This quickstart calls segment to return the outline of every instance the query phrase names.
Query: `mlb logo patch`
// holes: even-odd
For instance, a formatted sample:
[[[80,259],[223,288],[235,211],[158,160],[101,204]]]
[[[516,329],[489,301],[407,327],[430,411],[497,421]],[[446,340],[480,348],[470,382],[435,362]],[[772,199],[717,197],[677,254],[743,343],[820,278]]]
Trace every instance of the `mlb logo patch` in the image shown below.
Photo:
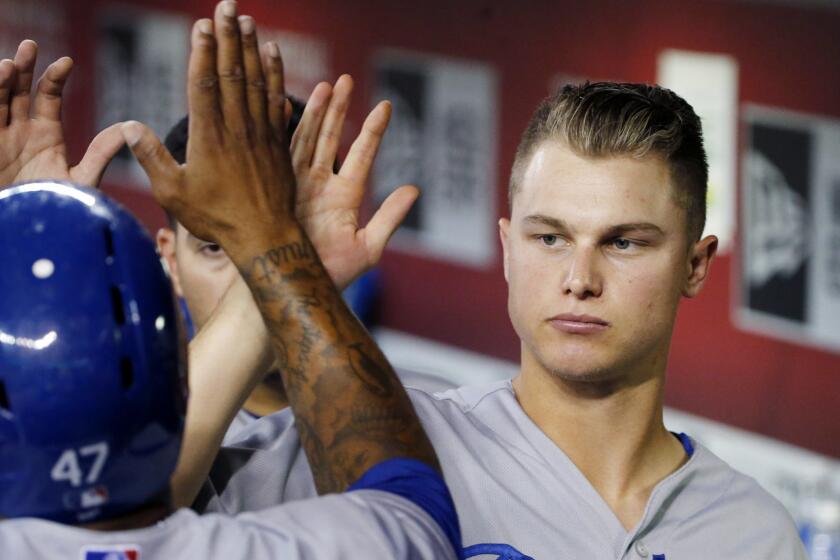
[[[111,546],[89,546],[82,549],[80,557],[81,560],[140,560],[140,547],[135,545],[115,545]]]
[[[97,486],[84,491],[81,495],[81,508],[91,508],[101,506],[108,502],[108,492],[106,486]]]

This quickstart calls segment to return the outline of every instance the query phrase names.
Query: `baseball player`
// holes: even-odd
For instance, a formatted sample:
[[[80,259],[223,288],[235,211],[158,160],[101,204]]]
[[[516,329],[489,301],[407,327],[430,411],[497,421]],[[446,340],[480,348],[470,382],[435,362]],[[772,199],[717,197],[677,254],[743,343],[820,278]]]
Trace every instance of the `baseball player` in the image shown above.
[[[635,84],[598,83],[567,87],[542,103],[523,134],[510,179],[511,216],[499,222],[511,321],[521,341],[521,371],[514,380],[432,394],[409,389],[413,403],[437,451],[460,514],[467,558],[522,558],[777,559],[805,559],[805,553],[789,513],[751,478],[737,472],[689,436],[668,432],[662,421],[662,399],[669,346],[680,300],[699,294],[718,246],[715,236],[704,236],[707,166],[699,118],[684,100],[664,88]],[[232,446],[251,455],[208,506],[210,510],[236,512],[309,495],[315,490],[304,474],[307,468],[290,411],[266,417],[244,431]],[[266,471],[265,464],[284,464],[288,472]]]
[[[148,128],[133,122],[119,128],[151,178],[156,197],[185,224],[221,245],[240,268],[268,328],[275,354],[283,357],[283,375],[321,493],[355,490],[348,494],[319,498],[239,517],[197,516],[187,509],[169,513],[169,477],[175,467],[181,441],[183,381],[175,307],[169,283],[141,226],[129,214],[94,191],[51,181],[22,184],[0,192],[0,227],[4,244],[0,354],[0,515],[0,548],[6,558],[54,558],[75,554],[84,559],[200,557],[237,558],[338,558],[362,556],[382,558],[454,558],[460,545],[456,517],[433,452],[395,375],[340,298],[293,215],[294,180],[284,137],[274,133],[280,115],[267,107],[263,91],[244,91],[242,69],[250,85],[263,82],[252,19],[236,17],[234,2],[221,3],[214,20],[200,20],[194,28],[189,83],[192,136],[189,164],[177,167]],[[267,80],[277,79],[281,71],[277,53],[269,53]],[[0,99],[0,110],[15,114],[8,87]],[[242,283],[231,288],[237,298],[255,306]],[[1,129],[23,130],[14,117],[2,121]],[[15,160],[25,167],[33,153],[20,149]],[[314,519],[331,527],[329,533],[312,530]],[[11,148],[28,148],[25,136],[16,146],[10,133]]]

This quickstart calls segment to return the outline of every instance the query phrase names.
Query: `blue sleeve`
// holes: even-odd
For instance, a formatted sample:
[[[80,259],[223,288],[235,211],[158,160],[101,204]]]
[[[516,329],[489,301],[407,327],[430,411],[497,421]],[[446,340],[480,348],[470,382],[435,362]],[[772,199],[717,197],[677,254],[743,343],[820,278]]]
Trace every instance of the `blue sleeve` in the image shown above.
[[[369,469],[362,477],[349,487],[348,491],[371,489],[389,492],[407,499],[416,504],[435,520],[447,536],[455,551],[457,558],[462,558],[462,543],[460,529],[454,503],[450,493],[440,474],[427,464],[415,459],[396,458],[384,461]]]

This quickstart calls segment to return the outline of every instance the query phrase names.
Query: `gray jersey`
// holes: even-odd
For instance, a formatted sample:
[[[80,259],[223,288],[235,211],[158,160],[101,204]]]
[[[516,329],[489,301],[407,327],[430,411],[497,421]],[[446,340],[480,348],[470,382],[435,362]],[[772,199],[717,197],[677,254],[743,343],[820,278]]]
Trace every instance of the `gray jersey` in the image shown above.
[[[799,560],[807,557],[788,511],[752,479],[734,470],[696,442],[687,464],[655,486],[639,525],[628,533],[609,507],[567,456],[530,420],[518,403],[508,380],[481,387],[466,387],[433,395],[415,389],[408,392],[437,452],[458,511],[467,558],[489,558],[553,560],[559,558],[681,560],[735,559],[752,560]],[[210,499],[210,509],[232,512],[259,508],[280,501],[300,498],[315,491],[289,411],[257,421],[236,444],[242,460],[217,487],[221,494]]]
[[[223,439],[222,444],[224,446],[228,445],[238,440],[240,433],[260,417],[251,413],[244,409],[240,409],[234,418],[227,430]]]
[[[87,530],[37,519],[19,519],[0,522],[0,557],[9,559],[48,560],[62,558],[85,560],[162,560],[180,559],[261,560],[388,558],[409,560],[455,558],[452,545],[436,522],[422,509],[410,501],[394,494],[377,490],[361,490],[353,492],[310,499],[234,517],[214,514],[200,516],[184,508],[153,526],[136,530],[109,532]]]

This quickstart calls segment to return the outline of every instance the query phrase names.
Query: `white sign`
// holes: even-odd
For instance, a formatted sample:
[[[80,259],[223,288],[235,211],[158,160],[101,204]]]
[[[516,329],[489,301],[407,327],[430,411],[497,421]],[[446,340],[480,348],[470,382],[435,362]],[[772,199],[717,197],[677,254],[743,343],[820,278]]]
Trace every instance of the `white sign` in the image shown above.
[[[284,83],[287,93],[305,102],[314,88],[320,81],[332,81],[329,59],[329,51],[325,41],[317,37],[295,32],[285,31],[262,27],[258,27],[258,37],[261,44],[270,41],[278,42],[283,60],[284,74]]]
[[[673,50],[666,50],[660,55],[658,65],[658,83],[683,97],[694,109],[702,121],[705,147],[709,164],[709,175],[706,228],[704,234],[714,234],[720,239],[719,251],[725,253],[731,248],[735,230],[736,178],[738,78],[738,62],[731,56]]]
[[[497,238],[495,233],[497,186],[496,175],[497,118],[498,110],[497,93],[498,81],[495,71],[487,65],[470,61],[388,52],[378,56],[376,66],[375,100],[388,99],[393,103],[393,118],[384,139],[374,170],[374,193],[378,203],[399,185],[410,183],[420,187],[422,195],[394,240],[394,248],[430,255],[474,267],[491,266],[496,255]]]
[[[161,139],[187,113],[186,85],[190,24],[189,17],[139,9],[122,6],[108,9],[99,20],[97,58],[97,129],[100,130],[116,122],[132,119],[146,123]],[[130,176],[136,185],[147,185],[145,175],[127,151],[123,150],[115,160],[117,171]]]
[[[739,321],[746,328],[828,348],[840,349],[840,122],[775,110],[752,107],[746,111],[748,146],[743,163],[744,180],[740,291]]]

